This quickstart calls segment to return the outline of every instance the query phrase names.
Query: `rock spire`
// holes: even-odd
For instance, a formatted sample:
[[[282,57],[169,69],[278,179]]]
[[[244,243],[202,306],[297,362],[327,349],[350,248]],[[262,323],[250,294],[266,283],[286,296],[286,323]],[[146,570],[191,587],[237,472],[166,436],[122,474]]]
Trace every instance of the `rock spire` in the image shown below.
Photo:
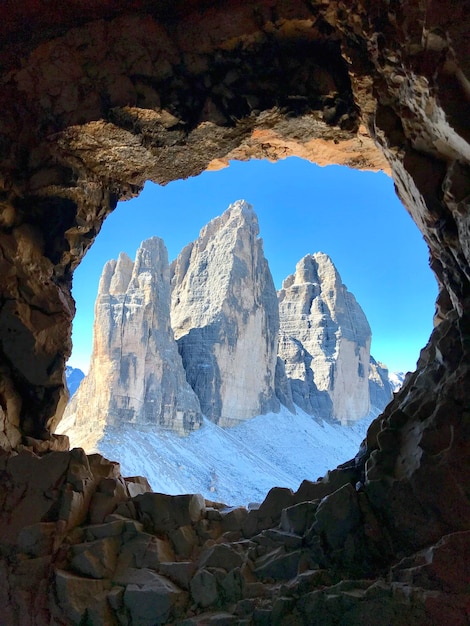
[[[172,325],[189,382],[199,397],[203,413],[221,426],[232,425],[256,415],[279,410],[279,401],[275,393],[279,318],[276,292],[268,264],[264,256],[262,240],[258,238],[259,230],[258,221],[252,206],[242,199],[231,205],[221,216],[214,219],[202,229],[199,238],[185,248],[171,266],[172,280]],[[282,385],[282,373],[278,372],[278,384]]]
[[[343,283],[332,261],[326,254],[320,252],[303,257],[297,264],[295,273],[286,278],[278,295],[280,318],[279,355],[284,360],[287,376],[290,380],[293,399],[296,404],[309,413],[335,419],[345,423],[359,419],[367,415],[370,409],[368,380],[371,336],[371,331],[365,315],[356,300]]]
[[[355,421],[383,408],[391,396],[386,370],[370,358],[371,331],[364,313],[344,284],[330,258],[322,253],[304,256],[277,295],[263,250],[256,214],[247,202],[239,200],[203,228],[198,239],[186,246],[170,267],[163,241],[155,237],[141,243],[134,262],[124,253],[104,266],[95,307],[94,345],[90,372],[67,408],[61,430],[71,436],[73,444],[91,447],[98,441],[106,425],[113,427],[124,423],[167,428],[183,434],[198,427],[204,415],[220,426],[232,426],[260,414],[278,411],[281,403],[295,413],[295,404],[317,418],[337,419],[343,424]]]
[[[95,307],[94,340],[90,371],[68,406],[61,427],[71,438],[73,444],[86,445],[97,441],[106,424],[134,423],[140,426],[155,426],[185,433],[199,426],[202,420],[198,399],[186,380],[184,371],[170,325],[170,278],[167,251],[161,238],[153,237],[142,243],[137,252],[135,262],[122,252],[116,260],[106,262],[101,277]]]

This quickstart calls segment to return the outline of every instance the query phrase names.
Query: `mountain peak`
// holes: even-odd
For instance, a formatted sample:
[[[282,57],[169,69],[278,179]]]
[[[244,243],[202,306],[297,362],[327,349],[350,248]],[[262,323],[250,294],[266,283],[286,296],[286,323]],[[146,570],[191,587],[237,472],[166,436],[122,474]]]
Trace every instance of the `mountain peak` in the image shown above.
[[[212,420],[222,425],[230,425],[266,412],[280,409],[274,389],[277,358],[278,308],[275,288],[258,234],[258,220],[252,206],[243,200],[238,200],[201,230],[200,237],[190,246],[186,247],[172,265],[172,324],[188,380],[198,395],[203,413]]]
[[[118,426],[122,424],[152,425],[187,432],[201,424],[201,413],[220,426],[232,426],[257,415],[278,411],[281,403],[295,412],[293,401],[310,414],[319,418],[330,417],[346,423],[364,417],[369,411],[368,374],[372,366],[377,404],[386,377],[384,368],[370,360],[370,328],[362,310],[344,284],[330,257],[321,251],[306,255],[297,263],[295,272],[284,281],[282,290],[277,294],[258,234],[258,220],[252,205],[242,199],[236,201],[203,228],[198,239],[186,246],[169,268],[165,242],[156,236],[142,241],[133,261],[124,253],[104,266],[96,307],[94,353],[89,376],[66,411],[79,426],[93,401],[101,426]]]
[[[234,213],[238,213],[248,218],[256,218],[256,214],[252,205],[243,199],[240,199],[229,205],[227,211]]]
[[[297,263],[295,273],[285,279],[279,294],[280,328],[281,334],[279,354],[285,363],[286,374],[291,381],[293,401],[308,412],[334,418],[346,423],[363,417],[368,414],[370,405],[368,383],[371,331],[364,313],[352,294],[348,291],[330,257],[323,252],[306,255]]]
[[[188,383],[170,324],[170,273],[166,248],[163,241],[156,236],[142,242],[136,253],[135,263],[125,254],[120,254],[118,260],[109,262],[105,265],[95,306],[94,340],[90,371],[66,409],[61,427],[67,430],[73,444],[93,448],[107,427],[128,424],[175,430],[183,435],[200,426],[202,418],[198,399]],[[88,426],[90,407],[93,407],[93,430]]]

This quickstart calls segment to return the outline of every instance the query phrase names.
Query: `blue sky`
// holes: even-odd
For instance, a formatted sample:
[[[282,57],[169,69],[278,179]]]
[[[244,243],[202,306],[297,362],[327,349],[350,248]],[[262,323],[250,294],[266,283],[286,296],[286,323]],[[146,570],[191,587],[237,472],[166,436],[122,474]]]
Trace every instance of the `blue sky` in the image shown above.
[[[280,288],[284,278],[294,272],[296,263],[306,254],[321,251],[330,256],[345,283],[365,312],[371,326],[373,335],[371,351],[374,357],[388,365],[391,371],[414,371],[420,349],[425,345],[431,332],[437,286],[428,264],[428,251],[420,233],[395,194],[392,180],[384,173],[362,172],[338,166],[319,167],[297,157],[273,163],[265,161],[232,162],[228,168],[215,172],[206,172],[197,177],[160,186],[148,182],[138,198],[121,203],[105,222],[99,236],[75,273],[72,292],[77,304],[77,312],[73,327],[73,352],[69,364],[87,371],[92,345],[93,310],[100,276],[104,263],[124,250],[132,259],[142,240],[155,235],[165,240],[171,262],[187,243],[197,238],[200,230],[209,220],[220,214],[235,200],[244,199],[253,205],[259,219],[260,233],[276,287]]]

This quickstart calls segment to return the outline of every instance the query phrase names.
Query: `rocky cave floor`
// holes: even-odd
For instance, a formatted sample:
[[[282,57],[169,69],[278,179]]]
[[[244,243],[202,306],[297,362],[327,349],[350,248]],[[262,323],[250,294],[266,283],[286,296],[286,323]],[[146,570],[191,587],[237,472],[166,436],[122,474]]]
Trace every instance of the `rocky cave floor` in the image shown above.
[[[319,482],[304,481],[296,493],[284,488],[273,488],[260,506],[233,508],[205,500],[199,495],[170,496],[151,492],[144,477],[122,478],[119,465],[96,454],[86,456],[82,449],[64,450],[65,438],[57,437],[48,443],[29,440],[30,446],[16,453],[0,452],[0,468],[3,486],[0,520],[2,538],[0,602],[1,624],[32,625],[119,625],[152,626],[156,624],[200,625],[354,625],[468,624],[470,613],[470,561],[465,558],[470,532],[455,532],[415,554],[392,556],[390,541],[369,504],[353,461],[330,472]],[[42,448],[52,445],[57,449],[46,453]]]

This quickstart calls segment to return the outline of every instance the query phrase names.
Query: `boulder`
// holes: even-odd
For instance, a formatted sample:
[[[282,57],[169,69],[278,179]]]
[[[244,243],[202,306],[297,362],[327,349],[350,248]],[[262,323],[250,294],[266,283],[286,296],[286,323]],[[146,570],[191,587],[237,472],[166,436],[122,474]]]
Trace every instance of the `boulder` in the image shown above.
[[[117,557],[120,544],[120,539],[117,537],[105,537],[105,538],[85,543],[72,546],[71,551],[71,559],[70,566],[75,573],[92,578],[98,579],[111,578],[117,563]]]
[[[96,604],[100,604],[104,600],[99,598],[99,593],[111,589],[111,582],[107,579],[96,579],[78,576],[67,571],[58,569],[55,573],[55,586],[58,603],[65,616],[75,625],[81,624],[83,619],[90,608]]]
[[[157,493],[146,493],[141,495],[136,496],[133,500],[139,515],[139,519],[151,528],[152,532],[158,533],[171,531],[183,526],[187,526],[198,521],[202,518],[205,507],[205,500],[200,494],[192,494],[173,496]]]
[[[148,570],[136,583],[127,584],[123,599],[126,608],[132,616],[133,621],[141,626],[156,626],[167,623],[179,615],[186,602],[187,594],[168,579]]]

